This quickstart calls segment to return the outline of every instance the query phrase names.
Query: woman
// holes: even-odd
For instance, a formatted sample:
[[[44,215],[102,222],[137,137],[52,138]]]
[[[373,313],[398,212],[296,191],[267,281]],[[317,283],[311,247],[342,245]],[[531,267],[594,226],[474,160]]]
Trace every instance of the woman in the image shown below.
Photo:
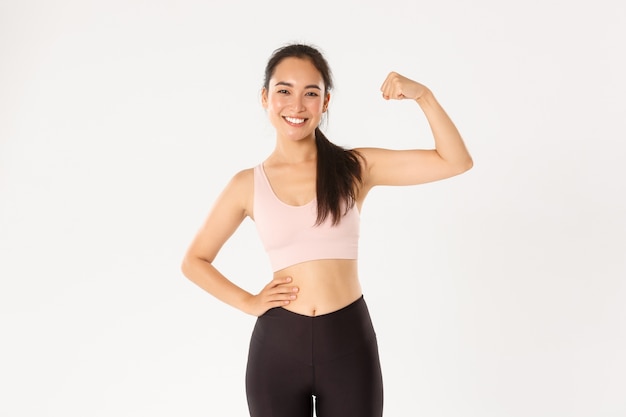
[[[251,339],[246,376],[246,389],[251,417],[288,417],[311,416],[313,405],[320,417],[362,417],[382,415],[383,390],[376,338],[361,290],[357,270],[359,213],[369,190],[378,185],[414,185],[454,176],[471,168],[472,160],[457,129],[427,87],[392,71],[381,86],[383,98],[413,100],[421,107],[433,131],[435,150],[392,150],[377,148],[344,149],[329,142],[317,126],[328,108],[332,86],[331,72],[325,59],[318,50],[308,45],[292,44],[276,50],[267,63],[261,101],[276,132],[275,150],[258,166],[237,173],[222,192],[188,250],[181,267],[185,276],[218,299],[244,312],[258,317]],[[237,286],[211,265],[219,250],[246,217],[253,218],[272,265],[273,279],[257,293],[251,293]]]

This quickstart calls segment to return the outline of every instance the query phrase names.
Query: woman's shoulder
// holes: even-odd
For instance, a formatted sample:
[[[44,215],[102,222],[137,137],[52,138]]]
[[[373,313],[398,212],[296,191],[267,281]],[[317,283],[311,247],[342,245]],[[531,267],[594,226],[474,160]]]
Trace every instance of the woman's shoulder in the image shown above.
[[[235,173],[231,178],[222,192],[219,201],[231,207],[241,208],[246,214],[251,213],[254,188],[254,167],[242,169]]]
[[[248,188],[253,186],[254,172],[255,167],[245,168],[240,170],[233,175],[230,181],[229,186],[241,189],[242,188]]]
[[[231,191],[235,192],[235,193],[240,195],[251,196],[254,190],[254,183],[255,171],[258,171],[262,166],[264,162],[260,162],[254,166],[242,169],[236,172],[231,178],[226,188]]]

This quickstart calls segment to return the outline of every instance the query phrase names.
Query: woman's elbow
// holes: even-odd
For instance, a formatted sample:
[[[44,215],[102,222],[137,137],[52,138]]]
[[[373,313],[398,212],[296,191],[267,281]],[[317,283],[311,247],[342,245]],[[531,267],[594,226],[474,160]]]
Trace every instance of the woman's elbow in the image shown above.
[[[202,269],[204,264],[211,264],[211,261],[202,257],[187,253],[181,262],[180,269],[184,276],[190,279],[195,275],[195,271]]]
[[[186,278],[190,278],[193,273],[193,265],[197,260],[198,259],[188,254],[186,254],[181,263],[180,268],[182,273]]]
[[[461,174],[469,170],[473,167],[473,160],[472,158],[468,156],[467,158],[461,161],[459,161],[454,164],[453,173],[454,176]]]
[[[471,156],[468,156],[463,166],[463,171],[461,172],[465,172],[468,171],[473,168],[473,158],[472,160]]]

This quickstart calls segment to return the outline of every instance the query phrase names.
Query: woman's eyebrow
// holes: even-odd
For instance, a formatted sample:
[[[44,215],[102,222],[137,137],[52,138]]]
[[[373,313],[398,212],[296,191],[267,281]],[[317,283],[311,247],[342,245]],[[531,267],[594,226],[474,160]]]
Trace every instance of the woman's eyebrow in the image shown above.
[[[276,83],[275,86],[283,85],[284,86],[293,87],[293,84],[288,82],[280,81]],[[318,85],[314,84],[309,85],[305,86],[305,89],[312,88],[313,88],[317,89],[321,91],[321,89]]]

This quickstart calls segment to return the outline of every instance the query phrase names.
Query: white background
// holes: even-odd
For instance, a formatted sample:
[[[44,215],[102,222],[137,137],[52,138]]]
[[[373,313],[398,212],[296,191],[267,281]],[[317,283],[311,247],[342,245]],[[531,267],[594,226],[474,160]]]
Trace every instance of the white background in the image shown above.
[[[243,381],[249,336],[255,319],[218,302],[182,276],[179,267],[184,252],[220,190],[235,172],[256,165],[272,151],[275,136],[258,99],[265,63],[274,49],[290,41],[303,41],[321,47],[333,68],[336,84],[326,134],[342,146],[432,147],[432,140],[424,118],[415,103],[383,101],[378,88],[391,69],[429,85],[459,127],[474,158],[475,168],[459,177],[422,186],[374,189],[363,209],[360,260],[362,284],[378,335],[385,379],[385,416],[575,417],[626,416],[626,222],[625,185],[626,5],[617,1],[382,1],[250,2],[177,0],[49,1],[0,0],[0,416],[246,416],[247,410]],[[215,261],[223,273],[252,292],[270,280],[271,271],[252,222],[247,220]]]

